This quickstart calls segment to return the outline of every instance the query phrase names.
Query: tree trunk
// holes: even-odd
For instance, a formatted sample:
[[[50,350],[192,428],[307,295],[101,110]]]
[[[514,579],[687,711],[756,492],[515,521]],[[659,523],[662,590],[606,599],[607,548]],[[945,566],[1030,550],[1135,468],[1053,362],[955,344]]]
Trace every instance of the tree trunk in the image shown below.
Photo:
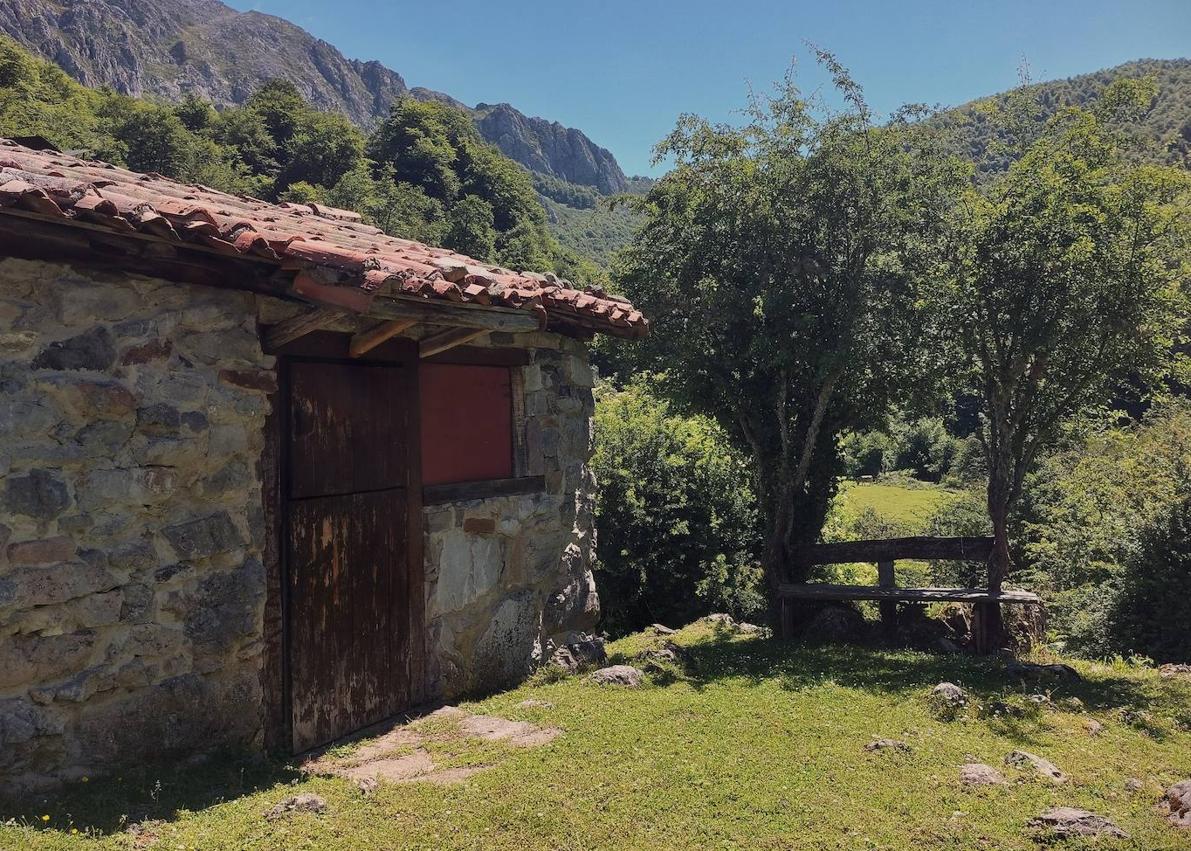
[[[787,551],[785,533],[793,507],[791,498],[785,492],[784,482],[778,489],[780,494],[777,498],[772,514],[771,523],[762,560],[762,565],[768,593],[770,623],[774,635],[783,639],[790,638],[793,630],[788,608],[779,595],[779,586],[789,579],[789,555]]]
[[[1011,569],[1008,535],[1009,515],[1012,487],[1008,472],[994,463],[990,476],[988,495],[988,509],[993,528],[993,547],[988,566],[988,591],[992,594],[1000,594]],[[976,649],[979,654],[993,654],[1007,648],[1009,644],[1000,604],[995,602],[977,604],[973,629]]]

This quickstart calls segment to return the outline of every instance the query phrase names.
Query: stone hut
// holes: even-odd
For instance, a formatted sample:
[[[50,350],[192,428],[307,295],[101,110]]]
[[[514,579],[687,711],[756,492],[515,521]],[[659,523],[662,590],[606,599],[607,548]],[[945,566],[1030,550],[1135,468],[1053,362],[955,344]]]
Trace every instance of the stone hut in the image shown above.
[[[510,684],[598,621],[599,605],[592,577],[591,370],[586,346],[596,332],[632,339],[646,334],[648,322],[624,300],[546,275],[502,270],[444,250],[384,235],[352,213],[316,205],[275,205],[0,140],[0,786],[35,787],[111,770],[122,763],[227,746],[302,752],[423,703]]]

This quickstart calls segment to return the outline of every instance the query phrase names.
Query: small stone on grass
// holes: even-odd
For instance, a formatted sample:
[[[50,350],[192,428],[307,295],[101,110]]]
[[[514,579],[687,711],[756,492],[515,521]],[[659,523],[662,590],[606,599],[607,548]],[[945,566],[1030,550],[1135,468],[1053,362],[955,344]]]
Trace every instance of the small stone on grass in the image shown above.
[[[911,748],[906,742],[899,740],[884,738],[879,738],[865,745],[865,750],[870,752],[889,751],[907,753],[911,752]]]
[[[1048,780],[1056,785],[1066,783],[1068,779],[1067,775],[1051,762],[1032,753],[1018,750],[1011,753],[1004,759],[1006,764],[1021,770],[1032,770],[1040,777]]]
[[[1064,839],[1078,837],[1110,836],[1116,838],[1129,838],[1129,835],[1108,818],[1085,810],[1068,807],[1056,807],[1048,810],[1029,822],[1029,826],[1056,838]]]
[[[1168,813],[1168,820],[1177,827],[1191,830],[1191,779],[1176,784],[1168,789],[1162,803]]]
[[[1186,677],[1191,678],[1191,664],[1171,663],[1160,665],[1159,672],[1161,677],[1168,679],[1178,677]]]
[[[960,767],[960,781],[966,786],[976,786],[1005,785],[1007,781],[999,771],[991,766],[979,763],[970,763]]]
[[[324,799],[314,793],[301,793],[286,798],[268,811],[265,816],[267,820],[274,820],[296,811],[303,811],[315,813],[321,813],[325,811],[327,806]]]
[[[590,675],[590,679],[600,685],[613,685],[631,688],[639,687],[643,683],[644,675],[642,671],[634,667],[626,665],[614,665],[599,670]]]
[[[553,703],[548,701],[535,698],[529,698],[517,704],[521,708],[537,708],[550,709],[554,707]]]

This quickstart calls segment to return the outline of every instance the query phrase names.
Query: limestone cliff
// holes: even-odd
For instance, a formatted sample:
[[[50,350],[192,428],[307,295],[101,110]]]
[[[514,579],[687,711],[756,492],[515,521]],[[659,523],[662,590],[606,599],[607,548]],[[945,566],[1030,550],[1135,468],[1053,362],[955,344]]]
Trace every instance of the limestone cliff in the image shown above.
[[[364,127],[386,115],[393,98],[404,94],[463,105],[448,95],[422,88],[409,89],[401,75],[378,62],[347,59],[337,48],[284,19],[254,11],[240,12],[216,0],[0,0],[0,30],[57,64],[87,86],[107,86],[134,96],[152,95],[174,101],[191,92],[221,104],[241,104],[265,79],[287,78],[319,109],[340,111]],[[628,181],[613,156],[579,131],[540,118],[529,118],[506,104],[470,109],[484,137],[531,170],[610,193],[625,191]]]

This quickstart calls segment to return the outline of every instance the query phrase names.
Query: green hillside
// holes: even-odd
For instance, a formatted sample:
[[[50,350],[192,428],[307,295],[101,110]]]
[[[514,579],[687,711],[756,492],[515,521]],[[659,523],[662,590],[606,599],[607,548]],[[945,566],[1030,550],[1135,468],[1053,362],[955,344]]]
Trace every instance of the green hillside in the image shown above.
[[[1037,102],[1037,120],[1042,121],[1067,106],[1085,106],[1093,102],[1110,83],[1119,78],[1152,78],[1157,85],[1157,93],[1151,110],[1141,121],[1122,125],[1124,129],[1147,149],[1148,156],[1158,162],[1191,167],[1191,59],[1154,60],[1143,59],[1102,70],[1061,80],[1030,84],[1014,91],[1023,91]],[[1005,104],[1011,92],[1003,92],[942,112],[933,120],[955,134],[957,150],[974,161],[981,172],[1002,171],[1008,164],[1008,157],[994,144],[997,140],[987,109],[989,105]]]

